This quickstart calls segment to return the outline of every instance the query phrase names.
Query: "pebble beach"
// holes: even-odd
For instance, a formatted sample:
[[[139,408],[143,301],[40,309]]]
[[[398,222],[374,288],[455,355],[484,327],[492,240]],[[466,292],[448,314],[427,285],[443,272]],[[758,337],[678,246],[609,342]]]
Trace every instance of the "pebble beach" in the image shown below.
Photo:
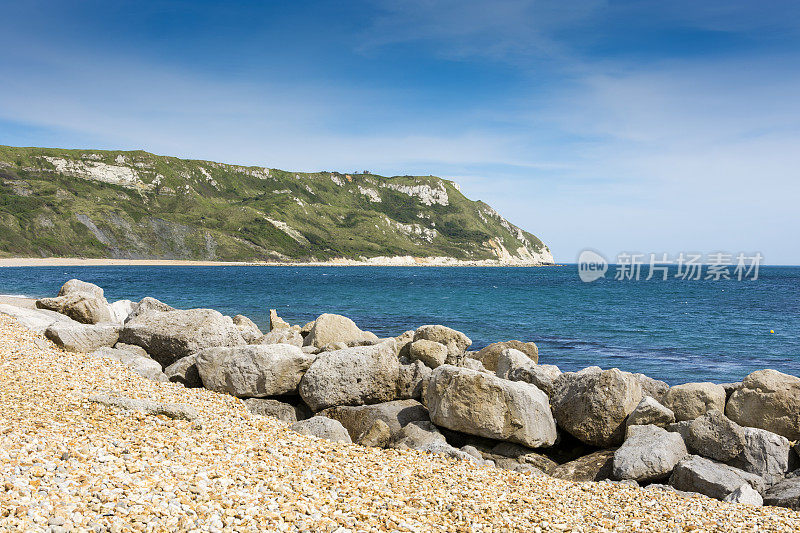
[[[64,351],[0,313],[0,478],[0,528],[5,530],[50,531],[374,531],[800,531],[800,513],[782,508],[729,504],[699,495],[686,497],[667,490],[642,488],[613,482],[570,482],[535,473],[514,472],[411,450],[382,449],[327,441],[291,432],[284,421],[249,414],[241,400],[228,395],[145,379],[118,362]],[[199,415],[193,420],[182,420],[90,402],[88,398],[98,392],[192,407]]]

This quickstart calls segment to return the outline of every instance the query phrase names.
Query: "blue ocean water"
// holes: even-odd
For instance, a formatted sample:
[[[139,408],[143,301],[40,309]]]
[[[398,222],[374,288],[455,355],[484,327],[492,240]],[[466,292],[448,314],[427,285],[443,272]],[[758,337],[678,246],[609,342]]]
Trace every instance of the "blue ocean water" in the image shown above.
[[[262,327],[268,324],[268,310],[275,307],[288,322],[302,324],[327,311],[351,317],[359,326],[382,336],[396,335],[423,324],[440,323],[467,333],[476,349],[496,341],[516,339],[538,343],[541,363],[557,364],[562,370],[575,370],[592,365],[643,373],[674,384],[692,381],[736,382],[753,370],[767,367],[800,376],[800,267],[761,267],[758,280],[689,281],[685,280],[617,281],[605,278],[592,283],[581,283],[575,265],[558,267],[508,268],[217,266],[141,266],[0,268],[0,294],[25,294],[33,297],[54,296],[65,280],[76,277],[103,286],[109,301],[153,296],[178,308],[212,307],[226,314],[246,314]]]

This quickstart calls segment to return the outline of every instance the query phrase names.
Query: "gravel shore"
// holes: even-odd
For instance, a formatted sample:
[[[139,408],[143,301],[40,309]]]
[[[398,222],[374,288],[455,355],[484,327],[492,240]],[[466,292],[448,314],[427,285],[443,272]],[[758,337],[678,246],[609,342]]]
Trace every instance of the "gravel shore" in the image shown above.
[[[800,513],[781,508],[729,504],[698,495],[686,497],[665,490],[648,490],[617,483],[576,483],[539,475],[518,473],[414,451],[387,450],[325,441],[289,432],[287,423],[248,414],[241,400],[202,389],[186,389],[179,384],[148,381],[116,362],[63,351],[0,313],[0,529],[42,531],[96,530],[106,531],[470,531],[800,531]],[[200,415],[193,421],[146,414],[86,400],[99,392],[193,407]]]

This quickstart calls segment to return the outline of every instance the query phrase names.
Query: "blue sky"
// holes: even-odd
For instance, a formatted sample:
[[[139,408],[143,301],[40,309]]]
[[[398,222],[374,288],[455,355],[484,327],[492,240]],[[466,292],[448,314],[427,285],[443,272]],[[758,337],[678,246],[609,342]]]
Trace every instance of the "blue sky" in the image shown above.
[[[469,198],[486,200],[513,222],[543,238],[559,261],[570,262],[587,246],[612,257],[621,252],[761,252],[768,263],[800,265],[800,3],[736,1],[495,1],[209,2],[48,2],[32,0],[24,2],[0,1],[5,22],[0,37],[0,144],[81,148],[144,149],[156,153],[298,170],[368,170],[384,174],[433,174],[457,180]]]

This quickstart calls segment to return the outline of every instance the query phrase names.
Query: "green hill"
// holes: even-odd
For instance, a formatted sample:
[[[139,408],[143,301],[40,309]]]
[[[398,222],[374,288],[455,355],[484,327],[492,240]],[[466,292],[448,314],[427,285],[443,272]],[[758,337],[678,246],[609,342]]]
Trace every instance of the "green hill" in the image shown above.
[[[0,147],[0,256],[141,258],[252,261],[320,261],[335,258],[360,259],[387,256],[450,257],[462,260],[499,260],[510,263],[552,263],[550,251],[537,237],[512,225],[484,203],[467,199],[453,182],[431,176],[397,176],[389,178],[371,174],[344,174],[336,172],[298,173],[260,167],[248,167],[154,155],[143,151],[111,151]]]

